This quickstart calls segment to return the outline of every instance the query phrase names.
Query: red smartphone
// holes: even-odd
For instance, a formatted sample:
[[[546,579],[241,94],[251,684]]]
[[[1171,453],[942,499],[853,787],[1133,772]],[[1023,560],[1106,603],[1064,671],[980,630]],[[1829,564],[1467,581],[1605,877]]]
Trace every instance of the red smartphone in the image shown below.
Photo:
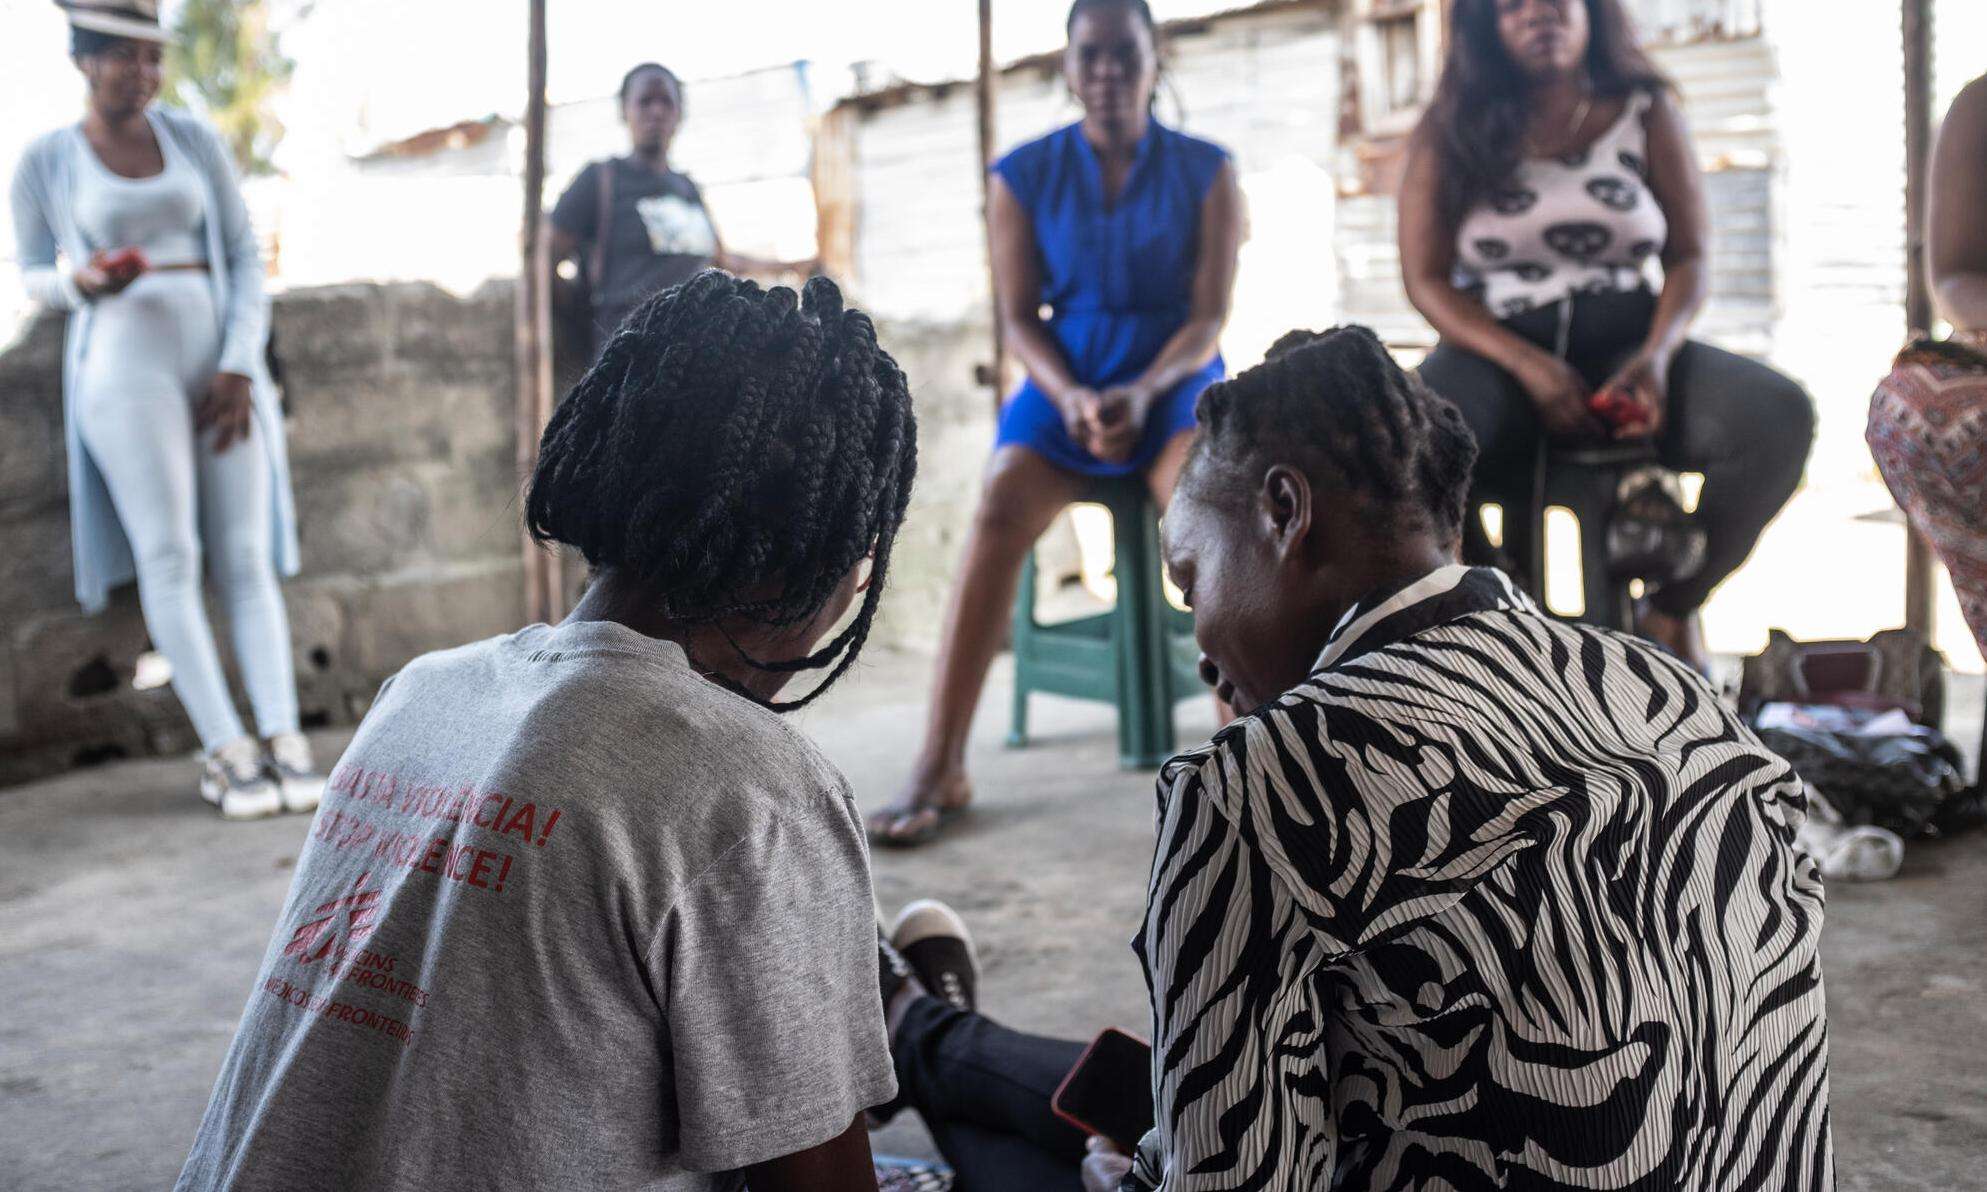
[[[1647,421],[1646,411],[1636,399],[1618,390],[1604,389],[1596,392],[1589,398],[1589,409],[1617,429]]]
[[[1106,1028],[1093,1040],[1055,1092],[1051,1104],[1056,1114],[1081,1130],[1107,1139],[1129,1156],[1156,1122],[1153,1098],[1151,1049],[1149,1043],[1117,1028]]]

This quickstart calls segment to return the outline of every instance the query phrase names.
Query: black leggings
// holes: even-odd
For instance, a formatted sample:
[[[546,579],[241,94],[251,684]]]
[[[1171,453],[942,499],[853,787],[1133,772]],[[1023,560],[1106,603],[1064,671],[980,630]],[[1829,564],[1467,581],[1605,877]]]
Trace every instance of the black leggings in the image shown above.
[[[900,1089],[897,1103],[918,1109],[941,1152],[956,1171],[956,1192],[1013,1192],[1020,1189],[1077,1192],[1081,1186],[1080,1165],[1085,1152],[1085,1135],[1055,1115],[1049,1105],[1057,1086],[1082,1056],[1084,1044],[1023,1034],[929,996],[911,1003],[893,1038],[893,1053]]]
[[[1666,420],[1656,444],[1659,461],[1671,470],[1697,472],[1705,477],[1696,516],[1708,539],[1704,565],[1695,577],[1659,590],[1650,600],[1658,610],[1680,617],[1701,607],[1713,589],[1745,561],[1765,527],[1787,502],[1798,483],[1814,438],[1815,412],[1810,398],[1796,382],[1765,365],[1693,340],[1679,349],[1671,365]],[[1486,359],[1443,342],[1423,362],[1419,374],[1434,391],[1458,405],[1477,439],[1480,449],[1463,552],[1472,563],[1494,561],[1475,507],[1484,500],[1511,506],[1530,491],[1542,426],[1530,397],[1510,374]],[[1571,300],[1565,359],[1594,387],[1604,383],[1642,344],[1654,315],[1656,298],[1645,291],[1577,296]],[[1566,309],[1557,304],[1508,319],[1503,326],[1548,351],[1554,351]]]

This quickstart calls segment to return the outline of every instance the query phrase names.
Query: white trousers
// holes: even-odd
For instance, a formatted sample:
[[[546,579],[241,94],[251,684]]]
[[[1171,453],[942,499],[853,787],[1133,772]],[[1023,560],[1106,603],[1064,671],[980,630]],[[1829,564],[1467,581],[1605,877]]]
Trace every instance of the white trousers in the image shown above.
[[[215,376],[222,332],[207,276],[194,270],[146,274],[119,295],[99,300],[74,402],[81,440],[105,478],[118,516],[134,551],[142,611],[152,642],[171,665],[172,684],[205,747],[210,750],[246,734],[230,695],[202,592],[202,558],[212,576],[260,733],[265,737],[299,728],[294,669],[286,611],[272,555],[271,469],[258,428],[223,452],[214,451],[214,431],[195,431],[195,411]]]

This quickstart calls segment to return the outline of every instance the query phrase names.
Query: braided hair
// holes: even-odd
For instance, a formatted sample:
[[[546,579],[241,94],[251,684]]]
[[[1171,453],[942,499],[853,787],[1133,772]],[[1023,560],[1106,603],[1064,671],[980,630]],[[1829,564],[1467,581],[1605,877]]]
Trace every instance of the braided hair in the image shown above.
[[[801,701],[766,705],[782,712],[809,704],[847,671],[866,640],[885,585],[895,535],[906,512],[916,467],[916,423],[904,373],[879,345],[869,316],[844,307],[840,290],[825,277],[811,278],[801,297],[710,269],[641,303],[608,341],[599,358],[550,418],[526,501],[527,525],[538,541],[573,546],[596,569],[617,569],[638,578],[655,593],[663,616],[688,627],[743,622],[778,628],[804,624],[821,610],[852,570],[873,554],[869,586],[855,620],[816,653],[788,662],[747,661],[762,671],[793,672],[833,666],[825,681]]]
[[[1373,332],[1364,326],[1343,326],[1320,333],[1296,329],[1276,341],[1263,363],[1204,391],[1195,407],[1200,430],[1194,453],[1197,466],[1224,465],[1231,470],[1283,461],[1301,466],[1314,484],[1362,503],[1392,533],[1428,529],[1452,547],[1461,537],[1467,487],[1478,448],[1458,409],[1400,367]]]

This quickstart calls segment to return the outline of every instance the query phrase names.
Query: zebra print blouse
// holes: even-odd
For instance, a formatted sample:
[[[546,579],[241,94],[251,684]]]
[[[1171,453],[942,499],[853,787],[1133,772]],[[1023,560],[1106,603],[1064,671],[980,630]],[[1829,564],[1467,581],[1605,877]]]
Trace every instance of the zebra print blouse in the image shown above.
[[[1145,966],[1154,1010],[1158,1124],[1138,1164],[1166,1189],[1826,1189],[1833,1185],[1822,974],[1817,954],[1823,895],[1815,865],[1792,846],[1806,807],[1801,783],[1683,665],[1631,637],[1550,620],[1496,570],[1450,567],[1345,618],[1308,681],[1164,769],[1147,917],[1134,945]]]

